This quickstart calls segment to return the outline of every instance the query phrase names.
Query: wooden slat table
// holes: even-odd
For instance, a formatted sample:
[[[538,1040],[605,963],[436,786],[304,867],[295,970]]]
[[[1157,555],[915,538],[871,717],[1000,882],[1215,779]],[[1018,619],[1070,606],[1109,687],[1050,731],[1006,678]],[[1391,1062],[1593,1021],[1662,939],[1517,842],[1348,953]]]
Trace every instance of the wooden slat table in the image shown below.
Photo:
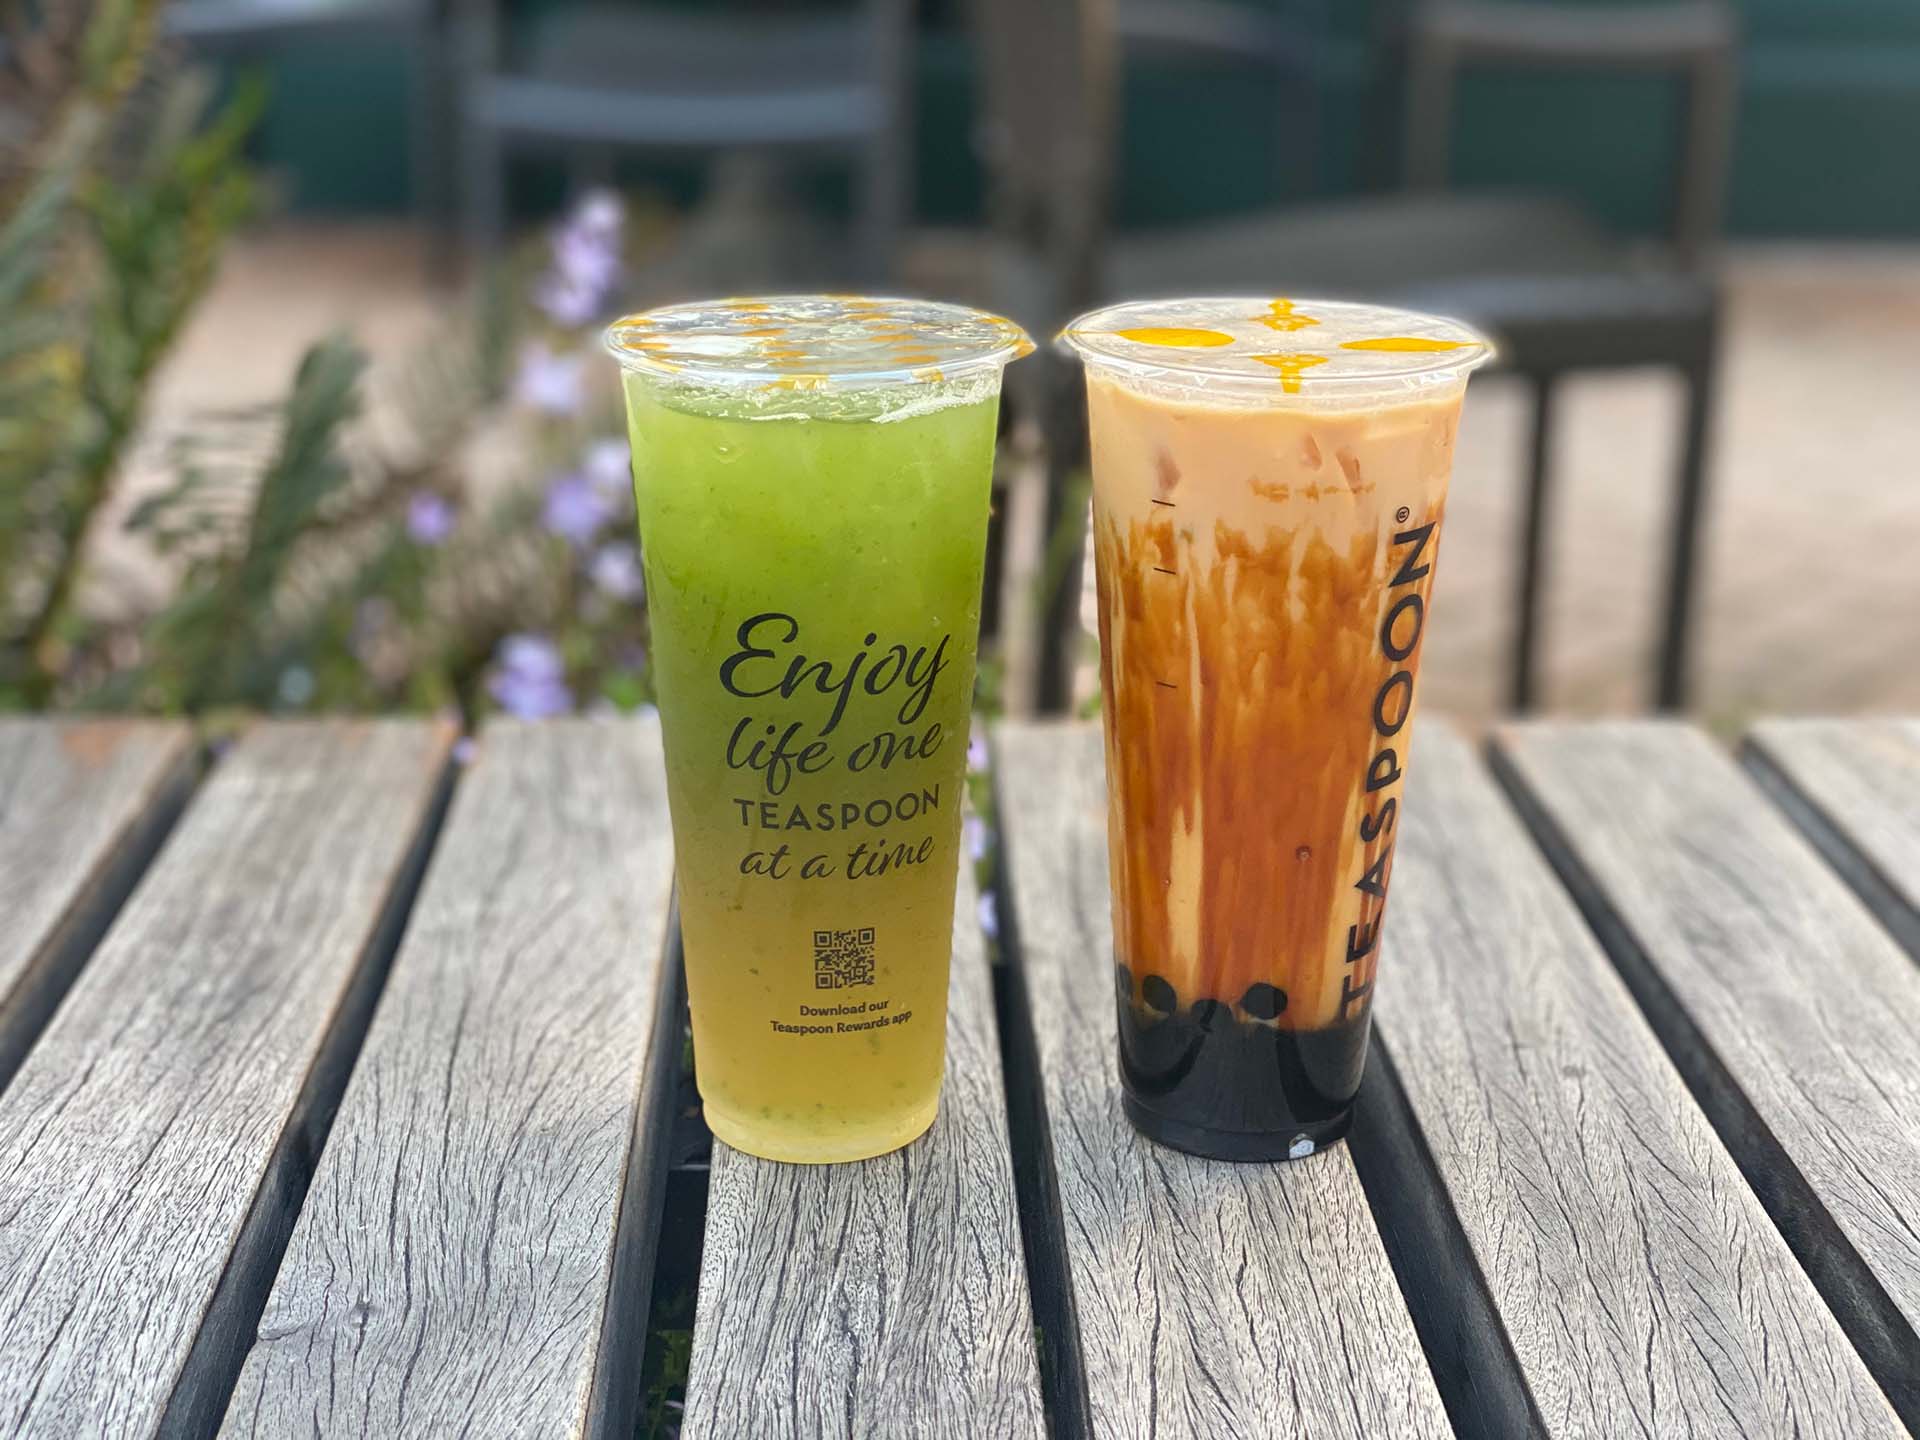
[[[141,725],[109,721],[34,722],[0,718],[0,1085],[12,1074],[184,803],[198,756],[186,725]]]
[[[906,1151],[850,1167],[781,1167],[714,1147],[683,1434],[689,1436],[1901,1436],[1920,1421],[1920,723],[1765,722],[1733,753],[1678,724],[1531,725],[1500,731],[1483,751],[1429,717],[1411,770],[1370,1069],[1350,1143],[1282,1167],[1205,1162],[1145,1143],[1120,1116],[1115,1075],[1103,772],[1094,727],[1008,726],[996,735],[999,943],[984,940],[969,876],[956,899],[946,1090],[935,1130]],[[450,732],[417,721],[261,724],[208,765],[184,727],[141,723],[0,721],[0,1432],[44,1436],[633,1436],[682,1039],[660,738],[650,722],[493,725],[456,761]]]

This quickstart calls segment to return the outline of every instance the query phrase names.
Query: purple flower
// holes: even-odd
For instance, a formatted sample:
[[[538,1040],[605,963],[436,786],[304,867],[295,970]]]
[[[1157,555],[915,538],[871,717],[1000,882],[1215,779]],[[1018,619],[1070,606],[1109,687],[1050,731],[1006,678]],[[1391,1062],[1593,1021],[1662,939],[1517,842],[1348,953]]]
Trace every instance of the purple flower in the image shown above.
[[[984,859],[991,845],[991,831],[982,818],[976,814],[967,814],[963,820],[962,837],[967,854],[975,863]]]
[[[620,276],[619,231],[617,226],[610,231],[584,226],[575,220],[555,233],[552,248],[553,268],[549,277],[568,287],[602,296],[616,284]]]
[[[985,737],[976,732],[970,739],[966,755],[967,767],[971,773],[985,773],[989,763],[989,752]]]
[[[557,325],[573,330],[591,324],[603,307],[605,298],[602,288],[583,284],[560,273],[547,273],[536,281],[533,294],[535,304]]]
[[[600,530],[614,515],[614,509],[581,472],[569,472],[555,479],[548,490],[543,509],[543,523],[549,531],[566,539],[578,548],[584,548],[592,542]]]
[[[624,208],[617,194],[607,188],[596,188],[584,194],[574,210],[573,224],[582,231],[611,238],[620,235],[624,220]]]
[[[999,919],[996,898],[992,892],[980,894],[978,906],[978,920],[983,933],[990,938],[997,938],[999,931]]]
[[[585,361],[584,356],[557,354],[542,342],[532,341],[523,348],[520,367],[515,384],[515,395],[520,402],[535,410],[552,415],[569,415],[578,411],[582,400],[582,379]]]
[[[496,654],[496,667],[488,682],[489,693],[504,710],[521,719],[539,719],[569,712],[573,707],[573,694],[564,681],[565,665],[556,645],[545,636],[518,633],[503,640]]]
[[[590,323],[605,307],[621,273],[622,206],[610,191],[589,192],[551,236],[551,268],[535,283],[534,300],[555,324],[574,329]]]
[[[590,579],[599,590],[612,598],[629,601],[638,600],[644,593],[644,579],[637,551],[632,544],[612,543],[602,547],[595,553],[589,568]]]
[[[429,547],[441,545],[451,534],[456,522],[454,507],[445,497],[433,491],[421,490],[414,493],[409,502],[406,524],[407,533],[416,544]]]
[[[496,702],[511,715],[526,720],[542,719],[568,713],[573,703],[571,690],[563,685],[543,685],[522,679],[508,671],[495,675],[489,684],[489,690]]]
[[[624,504],[630,499],[632,492],[632,478],[628,442],[623,439],[603,439],[588,445],[582,460],[581,470],[598,491],[609,499]]]
[[[528,679],[546,682],[559,681],[564,675],[564,662],[555,643],[543,635],[521,633],[507,636],[498,647],[497,658],[502,666]]]

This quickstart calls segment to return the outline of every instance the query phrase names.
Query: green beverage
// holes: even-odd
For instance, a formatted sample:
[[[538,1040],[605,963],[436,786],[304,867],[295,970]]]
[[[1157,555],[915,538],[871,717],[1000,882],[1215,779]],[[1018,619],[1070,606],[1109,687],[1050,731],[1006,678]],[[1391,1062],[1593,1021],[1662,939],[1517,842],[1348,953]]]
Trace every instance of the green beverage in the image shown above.
[[[732,1146],[771,1159],[817,1162],[858,1159],[901,1147],[929,1127],[937,1109],[967,743],[1001,367],[1026,347],[1010,323],[961,308],[915,302],[806,297],[669,307],[619,322],[608,343],[623,364],[676,850],[676,865],[699,1083],[710,1127]]]

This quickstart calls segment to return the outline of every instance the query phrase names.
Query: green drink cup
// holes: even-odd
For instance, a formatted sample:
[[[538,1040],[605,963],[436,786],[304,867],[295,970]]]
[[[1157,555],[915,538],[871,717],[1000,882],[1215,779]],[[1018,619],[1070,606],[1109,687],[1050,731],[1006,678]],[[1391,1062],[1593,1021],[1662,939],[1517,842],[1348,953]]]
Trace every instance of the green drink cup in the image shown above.
[[[1001,369],[1031,347],[1012,323],[956,305],[823,296],[706,302],[631,315],[608,330],[607,345],[623,367],[675,844],[679,902],[700,1089],[711,1129],[734,1148],[775,1160],[830,1163],[886,1153],[924,1133],[937,1113],[963,789]]]

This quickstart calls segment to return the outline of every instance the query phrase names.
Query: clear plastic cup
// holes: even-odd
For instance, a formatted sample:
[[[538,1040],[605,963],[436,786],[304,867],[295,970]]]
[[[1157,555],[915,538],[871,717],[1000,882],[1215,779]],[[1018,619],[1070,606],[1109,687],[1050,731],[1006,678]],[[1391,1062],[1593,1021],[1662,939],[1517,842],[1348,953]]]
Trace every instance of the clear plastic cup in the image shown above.
[[[1143,1133],[1186,1151],[1228,1159],[1297,1158],[1344,1134],[1362,1071],[1420,659],[1460,407],[1469,373],[1493,354],[1485,338],[1455,321],[1378,306],[1268,298],[1208,298],[1120,304],[1076,319],[1061,339],[1083,358],[1088,380],[1120,1048],[1125,1110]]]
[[[795,296],[680,304],[619,320],[606,339],[624,371],[657,692],[663,728],[698,1082],[712,1131],[735,1148],[776,1160],[823,1162],[869,1157],[906,1144],[932,1124],[938,1104],[964,779],[1001,369],[1032,346],[1010,321],[953,305],[847,296]]]

